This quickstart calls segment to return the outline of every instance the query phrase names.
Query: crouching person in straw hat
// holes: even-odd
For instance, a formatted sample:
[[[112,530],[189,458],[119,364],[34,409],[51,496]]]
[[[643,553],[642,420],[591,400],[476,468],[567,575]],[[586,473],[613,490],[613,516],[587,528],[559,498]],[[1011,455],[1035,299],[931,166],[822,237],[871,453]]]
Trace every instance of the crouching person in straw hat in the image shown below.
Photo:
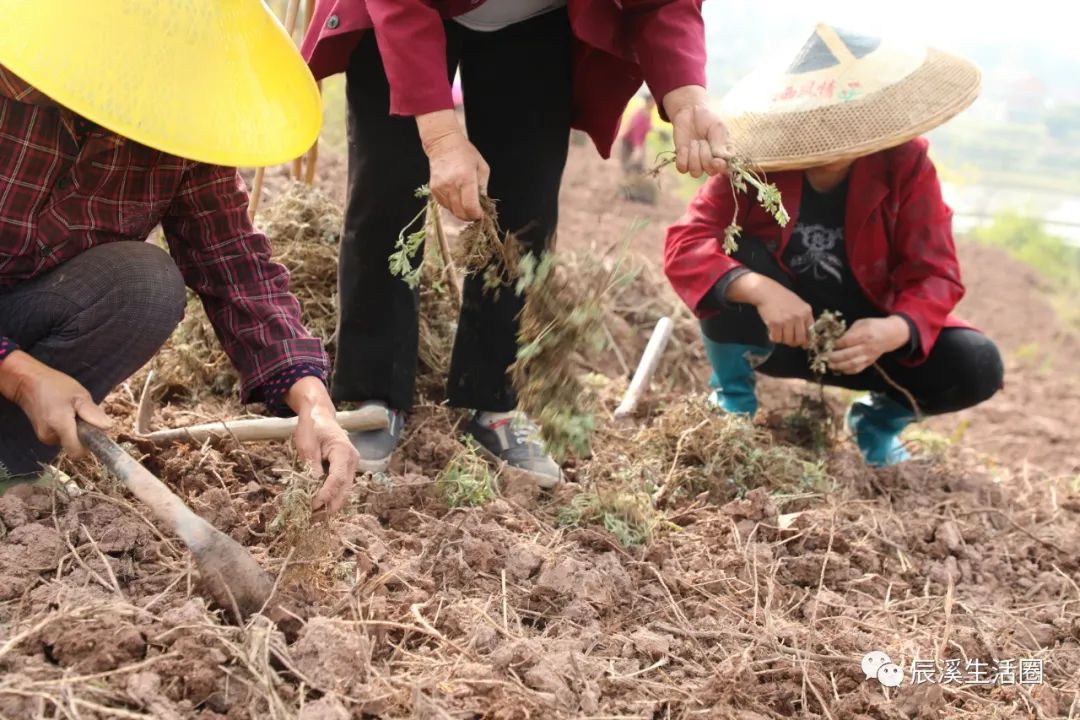
[[[300,455],[311,463],[329,462],[329,474],[315,504],[336,511],[344,502],[356,468],[356,452],[335,420],[333,405],[323,381],[329,364],[321,346],[301,325],[298,301],[289,293],[287,271],[271,261],[269,243],[248,221],[246,188],[233,165],[271,164],[296,156],[310,146],[320,129],[320,106],[315,82],[281,27],[257,0],[229,4],[227,13],[211,1],[183,0],[164,8],[156,3],[120,3],[110,12],[97,3],[8,1],[0,34],[0,475],[33,475],[63,447],[70,455],[82,454],[75,417],[104,429],[111,421],[96,403],[157,353],[183,315],[186,283],[198,293],[223,345],[242,377],[245,399],[296,412],[300,419],[294,440]],[[145,240],[160,222],[172,256]]]
[[[966,61],[932,49],[920,49],[850,34],[820,24],[795,58],[755,73],[734,87],[724,101],[735,148],[775,183],[792,220],[783,229],[746,194],[735,195],[727,178],[713,178],[699,191],[687,214],[667,231],[665,269],[678,294],[698,314],[712,371],[713,403],[732,413],[756,412],[755,374],[812,379],[807,350],[810,326],[823,311],[840,312],[849,327],[828,356],[824,383],[870,392],[851,406],[846,421],[868,463],[879,466],[907,459],[898,435],[918,415],[954,412],[987,400],[1002,386],[1002,362],[995,343],[951,314],[964,291],[952,236],[950,210],[944,203],[926,140],[918,137],[968,106],[979,92],[979,72]],[[733,219],[742,229],[737,250],[727,255],[721,240]]]
[[[334,398],[387,409],[391,429],[354,434],[365,471],[387,468],[413,400],[418,341],[417,294],[387,269],[398,235],[424,207],[414,189],[427,182],[436,200],[464,220],[481,218],[480,194],[486,191],[498,202],[499,223],[532,252],[542,251],[553,238],[557,223],[559,190],[572,127],[588,132],[603,155],[610,154],[624,109],[645,80],[674,128],[678,170],[698,175],[722,171],[727,130],[706,104],[704,30],[699,0],[531,0],[513,3],[507,0],[318,0],[303,50],[316,77],[346,72],[349,121],[349,188],[339,274],[341,317],[333,388]],[[512,291],[486,292],[480,274],[467,279],[449,375],[449,404],[475,411],[466,431],[489,453],[545,488],[560,482],[561,469],[538,440],[534,425],[520,412],[506,371],[516,358],[517,319],[524,299]],[[468,139],[454,114],[450,81],[460,63]]]

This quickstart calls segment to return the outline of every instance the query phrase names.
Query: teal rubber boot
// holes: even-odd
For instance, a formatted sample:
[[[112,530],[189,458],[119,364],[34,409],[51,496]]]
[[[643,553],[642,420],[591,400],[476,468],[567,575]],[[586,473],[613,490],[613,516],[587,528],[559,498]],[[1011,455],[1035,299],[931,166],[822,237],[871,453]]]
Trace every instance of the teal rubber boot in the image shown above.
[[[848,410],[846,424],[852,434],[866,462],[872,466],[879,467],[893,465],[908,460],[912,457],[900,441],[900,434],[915,418],[915,414],[907,407],[881,394],[871,393],[870,395],[855,401]]]
[[[767,359],[772,352],[773,348],[734,343],[717,343],[703,336],[706,352],[713,370],[709,385],[714,389],[709,398],[709,403],[730,413],[755,415],[757,408],[755,368]]]

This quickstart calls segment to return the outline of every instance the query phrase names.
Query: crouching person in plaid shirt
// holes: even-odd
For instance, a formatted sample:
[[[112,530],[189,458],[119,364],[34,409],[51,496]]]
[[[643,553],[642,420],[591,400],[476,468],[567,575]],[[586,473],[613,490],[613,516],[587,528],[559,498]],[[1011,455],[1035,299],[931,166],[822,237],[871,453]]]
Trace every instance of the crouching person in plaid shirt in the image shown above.
[[[218,337],[242,378],[243,398],[300,416],[294,442],[302,459],[330,470],[314,505],[336,511],[344,504],[357,466],[357,454],[335,418],[335,409],[325,386],[328,360],[319,341],[302,326],[298,301],[288,290],[288,271],[271,261],[268,241],[249,223],[247,190],[236,169],[186,160],[123,137],[67,109],[0,64],[0,475],[32,477],[62,449],[73,457],[84,454],[76,432],[76,417],[106,429],[112,422],[98,404],[114,388],[154,356],[183,316],[186,284],[200,296]],[[169,253],[145,241],[159,223],[163,229]]]

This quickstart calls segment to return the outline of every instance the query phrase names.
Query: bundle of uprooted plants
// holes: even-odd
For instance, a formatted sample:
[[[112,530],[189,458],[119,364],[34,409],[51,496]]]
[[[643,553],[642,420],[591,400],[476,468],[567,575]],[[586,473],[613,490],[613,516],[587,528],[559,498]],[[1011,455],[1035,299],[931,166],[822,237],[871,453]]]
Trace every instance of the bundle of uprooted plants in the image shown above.
[[[820,378],[829,370],[829,357],[836,348],[836,344],[845,334],[848,328],[841,312],[823,311],[811,326],[808,352],[811,370]],[[903,396],[916,415],[917,419],[922,419],[922,413],[913,395],[890,376],[878,362],[874,362],[871,366],[887,384],[894,388]]]
[[[585,277],[572,278],[571,270],[550,252],[537,261],[534,256],[524,256],[518,287],[526,292],[524,305],[520,317],[517,360],[511,368],[511,378],[521,406],[541,428],[541,433],[550,452],[558,459],[572,453],[583,457],[590,452],[594,426],[592,393],[581,381],[576,357],[583,351],[599,349],[604,344],[603,325],[605,299],[620,280],[618,263],[608,270],[601,268],[588,272]]]
[[[511,382],[518,396],[519,407],[540,426],[542,436],[550,452],[560,460],[571,454],[588,455],[594,426],[591,395],[579,379],[578,353],[603,344],[604,299],[619,280],[619,265],[607,270],[572,273],[554,253],[524,254],[513,234],[500,231],[496,203],[486,196],[481,198],[484,216],[463,228],[453,249],[453,263],[468,276],[481,276],[487,293],[515,292],[524,297],[519,323],[517,360],[510,369]],[[432,224],[424,222],[418,230],[408,231],[425,214],[437,222],[437,209],[430,199],[428,205],[400,235],[395,252],[389,258],[390,271],[414,286],[422,281],[426,257],[415,263]],[[431,197],[425,187],[417,191],[418,197]]]
[[[824,375],[828,369],[828,356],[835,351],[837,342],[845,334],[847,327],[841,313],[832,311],[824,311],[815,320],[810,329],[809,345],[808,352],[811,370],[819,377]]]
[[[740,193],[746,194],[752,186],[755,190],[758,203],[771,215],[782,228],[791,220],[782,202],[781,194],[775,184],[769,182],[764,174],[756,169],[751,160],[740,155],[734,155],[727,159],[727,177],[731,186],[734,205],[732,220],[724,231],[723,250],[729,254],[737,250],[738,246],[737,240],[743,230],[738,223]],[[676,162],[674,152],[669,151],[662,154],[658,163],[649,173],[654,177],[658,176],[662,169]]]
[[[338,252],[342,223],[342,208],[320,189],[301,183],[292,183],[286,191],[261,209],[255,220],[256,227],[263,230],[271,244],[273,259],[286,267],[290,274],[289,289],[299,298],[304,324],[333,352],[337,318],[336,287]],[[157,380],[171,392],[184,395],[197,395],[205,390],[220,395],[236,393],[237,378],[208,321],[198,298],[190,292],[185,317],[155,361]]]

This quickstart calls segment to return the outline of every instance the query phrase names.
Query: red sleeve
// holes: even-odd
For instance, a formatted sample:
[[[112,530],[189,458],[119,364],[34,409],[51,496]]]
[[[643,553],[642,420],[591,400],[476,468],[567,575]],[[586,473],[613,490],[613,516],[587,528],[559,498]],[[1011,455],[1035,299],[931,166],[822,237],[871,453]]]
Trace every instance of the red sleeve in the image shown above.
[[[243,400],[258,398],[264,385],[285,369],[300,365],[311,365],[327,371],[329,362],[320,341],[311,336],[301,322],[299,301],[289,291],[288,270],[271,260],[271,249],[266,236],[254,229],[247,215],[248,196],[242,179],[234,169],[195,163],[162,223],[171,252],[188,286],[198,294],[223,348],[241,376]]]
[[[687,85],[706,86],[705,62],[706,54],[703,19],[701,12],[701,0],[623,0],[623,10],[628,19],[629,37],[650,92],[659,101],[671,90]],[[663,102],[658,102],[661,114],[663,110]]]
[[[700,303],[716,282],[728,272],[742,265],[725,253],[722,247],[723,233],[732,221],[735,208],[731,186],[727,176],[718,176],[709,179],[696,195],[684,216],[669,228],[666,235],[664,255],[665,272],[675,291],[688,307],[696,313]],[[739,202],[740,225],[745,225],[747,202]]]
[[[952,211],[944,202],[935,168],[928,156],[926,143],[911,143],[900,152],[911,153],[901,158],[900,197],[897,219],[891,245],[891,276],[896,295],[892,310],[907,316],[916,326],[919,336],[919,351],[910,361],[915,364],[924,361],[937,339],[949,315],[963,296],[964,289],[952,234]]]
[[[414,116],[454,107],[446,59],[446,40],[442,17],[437,9],[424,0],[366,0],[390,89],[390,114],[402,116]]]

